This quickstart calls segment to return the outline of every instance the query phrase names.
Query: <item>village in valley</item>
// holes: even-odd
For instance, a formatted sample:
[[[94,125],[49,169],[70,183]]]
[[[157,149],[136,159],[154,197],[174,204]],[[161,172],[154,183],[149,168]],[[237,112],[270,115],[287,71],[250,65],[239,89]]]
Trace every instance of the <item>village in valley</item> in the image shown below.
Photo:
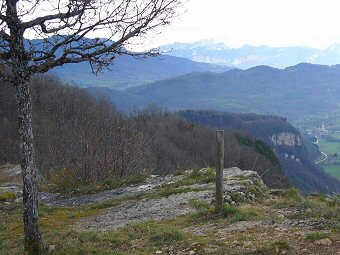
[[[306,117],[302,120],[295,123],[296,126],[318,147],[320,152],[320,156],[315,161],[315,163],[324,169],[328,173],[334,177],[340,179],[340,121],[339,113],[340,112],[336,111],[329,114],[324,115],[320,116],[312,116]]]

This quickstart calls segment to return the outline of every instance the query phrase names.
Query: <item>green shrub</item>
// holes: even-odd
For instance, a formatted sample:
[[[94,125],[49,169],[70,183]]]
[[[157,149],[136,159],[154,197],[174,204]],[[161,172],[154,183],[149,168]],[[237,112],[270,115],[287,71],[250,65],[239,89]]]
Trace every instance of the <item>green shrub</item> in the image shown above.
[[[294,188],[289,188],[291,189],[288,189],[285,195],[285,198],[291,200],[295,201],[300,202],[303,200],[303,197],[301,193],[298,189]]]
[[[313,242],[317,240],[328,238],[330,238],[330,234],[329,233],[321,232],[310,232],[312,233],[308,233],[305,237],[308,241],[309,240]]]
[[[276,207],[280,208],[287,207],[300,207],[298,208],[309,206],[308,203],[308,202],[303,196],[298,189],[294,188],[292,188],[285,190],[285,191],[282,195],[282,199],[278,204],[277,202]]]
[[[261,215],[260,214],[257,210],[250,208],[239,208],[234,206],[226,205],[225,205],[222,212],[221,216],[224,218],[228,218],[231,222],[235,222],[252,220],[260,218]]]
[[[205,210],[209,209],[210,206],[208,202],[201,200],[197,199],[193,199],[190,201],[190,205],[196,209],[199,210]]]
[[[242,221],[255,220],[263,218],[261,214],[258,210],[251,208],[240,208],[235,206],[227,205],[224,206],[222,212],[218,212],[214,207],[207,207],[206,205],[198,203],[195,201],[192,203],[197,206],[199,210],[191,215],[190,218],[192,222],[202,223],[206,221],[215,220],[219,218],[225,219],[227,221],[231,223]]]
[[[174,229],[167,229],[169,230],[165,230],[160,233],[157,233],[153,235],[150,237],[150,241],[156,246],[161,246],[168,245],[175,242],[179,241],[183,239],[183,233],[178,230]]]
[[[262,188],[260,184],[257,182],[256,182],[253,184],[255,185],[250,188],[250,192],[254,194],[256,199],[261,199],[265,197],[266,197],[266,193],[265,192]]]
[[[248,253],[246,254],[259,255],[266,255],[281,254],[282,251],[289,251],[292,249],[288,242],[285,240],[277,240],[273,242],[268,244],[261,248],[256,250],[255,252]]]
[[[0,202],[9,201],[14,200],[16,198],[16,194],[14,192],[8,191],[0,191]]]

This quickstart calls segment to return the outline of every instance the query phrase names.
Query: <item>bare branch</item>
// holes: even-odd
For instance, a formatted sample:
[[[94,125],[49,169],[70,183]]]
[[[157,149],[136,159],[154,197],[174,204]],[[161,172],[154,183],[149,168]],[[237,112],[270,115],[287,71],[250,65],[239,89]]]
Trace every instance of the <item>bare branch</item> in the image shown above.
[[[140,37],[159,27],[169,24],[169,21],[177,15],[176,10],[181,4],[180,0],[70,0],[31,0],[29,8],[18,11],[16,20],[21,34],[28,33],[35,34],[39,39],[32,41],[26,40],[24,44],[26,57],[28,69],[30,73],[43,73],[55,67],[70,63],[90,62],[94,73],[110,66],[118,55],[145,56],[157,55],[155,50],[139,53],[130,52],[124,48],[133,37]],[[1,32],[0,53],[5,57],[1,58],[10,64],[16,61],[5,54],[6,50],[11,44],[11,38],[4,28]],[[106,39],[90,38],[97,32],[103,33],[107,34]],[[9,24],[8,17],[4,16],[4,21],[9,29],[13,24]],[[30,20],[26,20],[27,13],[36,17]],[[5,7],[7,14],[9,6]],[[26,22],[20,22],[21,18]],[[7,2],[16,0],[5,0]],[[38,5],[47,6],[43,8]]]
[[[59,19],[57,20],[62,20],[80,15],[81,14],[84,12],[84,9],[79,9],[81,10],[76,10],[72,12],[63,13],[59,13],[54,15],[48,15],[43,17],[39,17],[31,21],[23,23],[22,25],[24,29],[32,28],[33,27],[38,25],[40,26],[44,26],[46,30],[46,26],[44,23],[47,21],[54,20]]]

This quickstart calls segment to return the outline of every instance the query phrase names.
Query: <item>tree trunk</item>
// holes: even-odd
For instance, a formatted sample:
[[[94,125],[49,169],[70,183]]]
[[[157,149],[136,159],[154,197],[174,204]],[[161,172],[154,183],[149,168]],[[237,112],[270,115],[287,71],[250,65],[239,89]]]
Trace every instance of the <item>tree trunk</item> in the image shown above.
[[[23,178],[23,203],[24,235],[25,233],[24,242],[25,252],[31,255],[39,255],[43,253],[43,245],[38,220],[38,201],[37,178],[37,170],[34,165],[34,150],[32,124],[32,106],[31,97],[29,89],[29,78],[31,73],[28,67],[30,58],[25,50],[24,37],[24,31],[18,12],[17,4],[19,0],[6,0],[6,15],[8,19],[6,22],[10,31],[10,42],[9,40],[11,71],[11,80],[16,89],[16,95],[18,114],[18,120],[21,156],[21,167]]]
[[[23,203],[24,235],[25,233],[24,242],[25,251],[30,255],[38,255],[43,253],[43,245],[41,235],[39,228],[38,215],[38,201],[37,178],[37,170],[34,164],[34,150],[32,126],[32,102],[28,82],[17,76],[17,81],[15,81],[17,105],[18,111],[18,118],[21,154],[21,166],[23,178]]]

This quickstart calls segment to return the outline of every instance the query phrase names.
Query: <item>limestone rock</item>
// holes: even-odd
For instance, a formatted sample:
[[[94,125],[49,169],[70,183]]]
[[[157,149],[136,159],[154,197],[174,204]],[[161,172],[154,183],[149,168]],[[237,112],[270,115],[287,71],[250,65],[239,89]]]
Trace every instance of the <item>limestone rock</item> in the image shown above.
[[[291,147],[295,147],[300,146],[302,145],[302,141],[300,136],[296,134],[288,132],[280,132],[282,133],[274,134],[270,137],[271,142],[276,146],[279,145],[285,145]]]
[[[182,189],[189,189],[189,192],[179,193],[174,192],[172,195],[156,199],[152,199],[136,201],[126,201],[117,206],[107,209],[104,214],[91,218],[80,220],[78,226],[86,229],[103,231],[123,227],[127,224],[136,223],[141,221],[169,219],[191,213],[197,210],[191,205],[191,201],[198,200],[204,203],[213,204],[215,195],[214,184],[212,180],[210,183],[195,183],[191,185],[181,186]],[[224,202],[234,205],[246,202],[251,202],[255,200],[257,195],[266,187],[257,173],[254,171],[247,170],[243,171],[239,168],[233,167],[234,168],[224,169]],[[177,176],[171,175],[163,177],[153,176],[144,183],[137,186],[131,186],[116,190],[108,191],[105,193],[80,197],[84,201],[89,201],[100,196],[110,197],[109,194],[116,195],[117,198],[123,194],[135,194],[138,192],[150,192],[158,187],[162,187],[181,180],[190,176],[190,172],[186,172],[183,176]],[[209,169],[201,169],[201,173]]]
[[[328,238],[323,238],[325,239],[321,239],[314,242],[316,243],[314,244],[326,246],[330,246],[332,245],[332,241]]]
[[[50,245],[48,249],[49,251],[50,252],[54,251],[56,249],[57,245]]]

